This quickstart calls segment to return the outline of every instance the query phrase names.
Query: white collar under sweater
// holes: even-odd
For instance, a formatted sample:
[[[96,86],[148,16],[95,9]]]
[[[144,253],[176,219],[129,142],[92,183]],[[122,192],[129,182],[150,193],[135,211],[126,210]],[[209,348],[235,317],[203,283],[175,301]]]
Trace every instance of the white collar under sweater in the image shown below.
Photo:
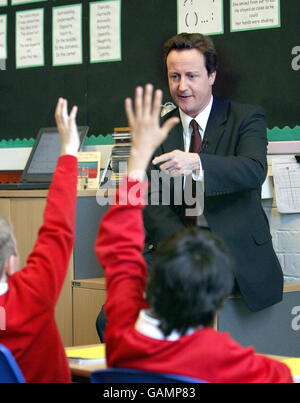
[[[159,340],[175,341],[179,339],[182,335],[174,330],[170,335],[166,337],[159,328],[160,321],[150,315],[149,311],[145,310],[141,310],[138,318],[135,324],[135,329],[140,333],[151,338]],[[189,328],[185,334],[186,335],[190,335],[201,327],[197,328]]]
[[[0,282],[0,296],[4,294],[8,291],[8,283],[6,282]]]

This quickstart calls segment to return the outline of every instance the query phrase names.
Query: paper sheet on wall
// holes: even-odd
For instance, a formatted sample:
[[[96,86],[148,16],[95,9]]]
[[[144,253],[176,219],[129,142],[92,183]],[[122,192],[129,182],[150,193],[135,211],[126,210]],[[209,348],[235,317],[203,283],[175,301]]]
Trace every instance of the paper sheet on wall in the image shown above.
[[[0,0],[0,7],[3,6],[7,6],[7,0]]]
[[[93,63],[99,62],[118,61],[122,60],[121,59],[121,0],[106,0],[108,1],[94,2],[90,3],[90,62]]]
[[[7,16],[5,15],[1,15],[0,18],[0,59],[6,59],[7,57]]]
[[[48,1],[46,0],[11,0],[11,4],[12,6],[17,5],[27,4],[39,2],[44,1]]]
[[[75,5],[71,5],[56,7],[53,8],[53,39],[52,43],[53,47],[53,65],[57,66],[75,64],[82,64],[82,4],[77,4]]]
[[[177,0],[178,26],[178,33],[186,32],[191,33],[198,32],[207,35],[220,34],[224,34],[223,19],[223,0],[203,0],[199,1],[191,0]]]
[[[280,27],[280,0],[231,0],[231,31],[239,31],[256,29],[260,29]]]
[[[296,160],[294,156],[286,156],[278,158],[272,160],[272,166],[276,198],[277,208],[280,213],[300,213],[300,164]]]
[[[21,11],[16,13],[16,67],[19,68],[43,66],[44,64],[44,9],[32,9],[34,10]]]

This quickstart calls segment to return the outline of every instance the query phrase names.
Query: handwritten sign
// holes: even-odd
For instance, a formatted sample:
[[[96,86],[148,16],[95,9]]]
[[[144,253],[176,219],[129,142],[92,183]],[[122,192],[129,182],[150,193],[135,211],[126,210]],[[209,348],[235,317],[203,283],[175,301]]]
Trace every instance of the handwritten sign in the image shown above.
[[[75,5],[55,7],[53,9],[53,39],[52,43],[53,49],[53,66],[75,64],[82,64],[82,6],[80,3]]]
[[[273,28],[280,27],[280,0],[231,0],[231,31],[238,31],[258,29]]]
[[[16,68],[22,68],[44,66],[44,9],[35,9],[33,10],[21,11],[16,13]]]
[[[0,59],[6,59],[7,57],[7,16],[5,15],[1,15],[0,18]]]
[[[212,35],[217,34],[224,34],[223,19],[223,0],[203,0],[199,1],[193,0],[177,0],[178,18],[178,33],[186,32],[191,33],[199,32],[199,33]]]
[[[108,0],[106,1],[96,2],[90,3],[90,62],[93,63],[99,62],[120,61],[121,57],[121,0]]]

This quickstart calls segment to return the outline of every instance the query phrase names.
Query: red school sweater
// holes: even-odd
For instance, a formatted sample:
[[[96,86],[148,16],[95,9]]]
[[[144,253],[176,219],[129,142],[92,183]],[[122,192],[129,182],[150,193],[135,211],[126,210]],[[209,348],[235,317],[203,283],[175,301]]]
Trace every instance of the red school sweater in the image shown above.
[[[141,310],[149,308],[144,298],[144,294],[146,278],[146,265],[142,255],[144,243],[144,230],[142,216],[143,198],[148,184],[140,182],[131,182],[127,180],[123,182],[118,195],[120,203],[111,207],[102,220],[95,247],[96,253],[105,272],[107,287],[107,298],[105,306],[107,318],[107,326],[105,335],[107,362],[110,367],[134,368],[144,370],[179,374],[196,378],[209,382],[226,383],[280,383],[293,382],[289,368],[284,364],[255,353],[252,347],[244,348],[232,339],[229,334],[218,332],[211,328],[204,328],[196,330],[191,334],[182,336],[174,341],[156,339],[141,333],[134,327]]]
[[[55,319],[55,306],[59,297],[66,275],[74,241],[75,222],[77,171],[77,158],[67,155],[59,158],[56,170],[48,194],[46,206],[44,213],[44,222],[38,233],[38,238],[24,268],[13,275],[8,280],[8,291],[0,297],[0,306],[5,313],[5,330],[0,330],[0,343],[6,346],[13,354],[27,382],[70,382],[71,378],[68,363],[61,338],[58,331]]]

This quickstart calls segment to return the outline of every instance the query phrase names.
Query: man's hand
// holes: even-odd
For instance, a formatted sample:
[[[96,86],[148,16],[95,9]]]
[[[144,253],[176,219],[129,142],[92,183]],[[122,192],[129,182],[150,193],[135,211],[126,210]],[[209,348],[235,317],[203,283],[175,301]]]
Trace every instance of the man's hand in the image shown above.
[[[200,164],[199,155],[195,153],[184,152],[179,150],[174,150],[174,151],[161,155],[153,159],[153,164],[156,165],[161,164],[160,169],[168,174],[168,175],[176,177],[177,176],[186,176],[191,174],[200,170]]]
[[[133,110],[132,100],[128,97],[125,101],[125,110],[130,128],[131,136],[131,151],[128,164],[128,175],[132,178],[142,180],[151,157],[157,148],[166,138],[170,130],[179,122],[179,118],[169,118],[161,128],[159,123],[162,98],[162,90],[156,90],[153,98],[153,86],[149,83],[145,88],[145,94],[142,87],[137,87],[135,92],[134,111]]]
[[[76,121],[77,110],[78,110],[77,106],[73,106],[69,116],[68,113],[68,108],[67,99],[59,98],[56,108],[55,114],[55,118],[60,136],[61,140],[61,155],[69,154],[70,155],[77,156],[78,151],[80,143],[79,136],[77,128]]]

